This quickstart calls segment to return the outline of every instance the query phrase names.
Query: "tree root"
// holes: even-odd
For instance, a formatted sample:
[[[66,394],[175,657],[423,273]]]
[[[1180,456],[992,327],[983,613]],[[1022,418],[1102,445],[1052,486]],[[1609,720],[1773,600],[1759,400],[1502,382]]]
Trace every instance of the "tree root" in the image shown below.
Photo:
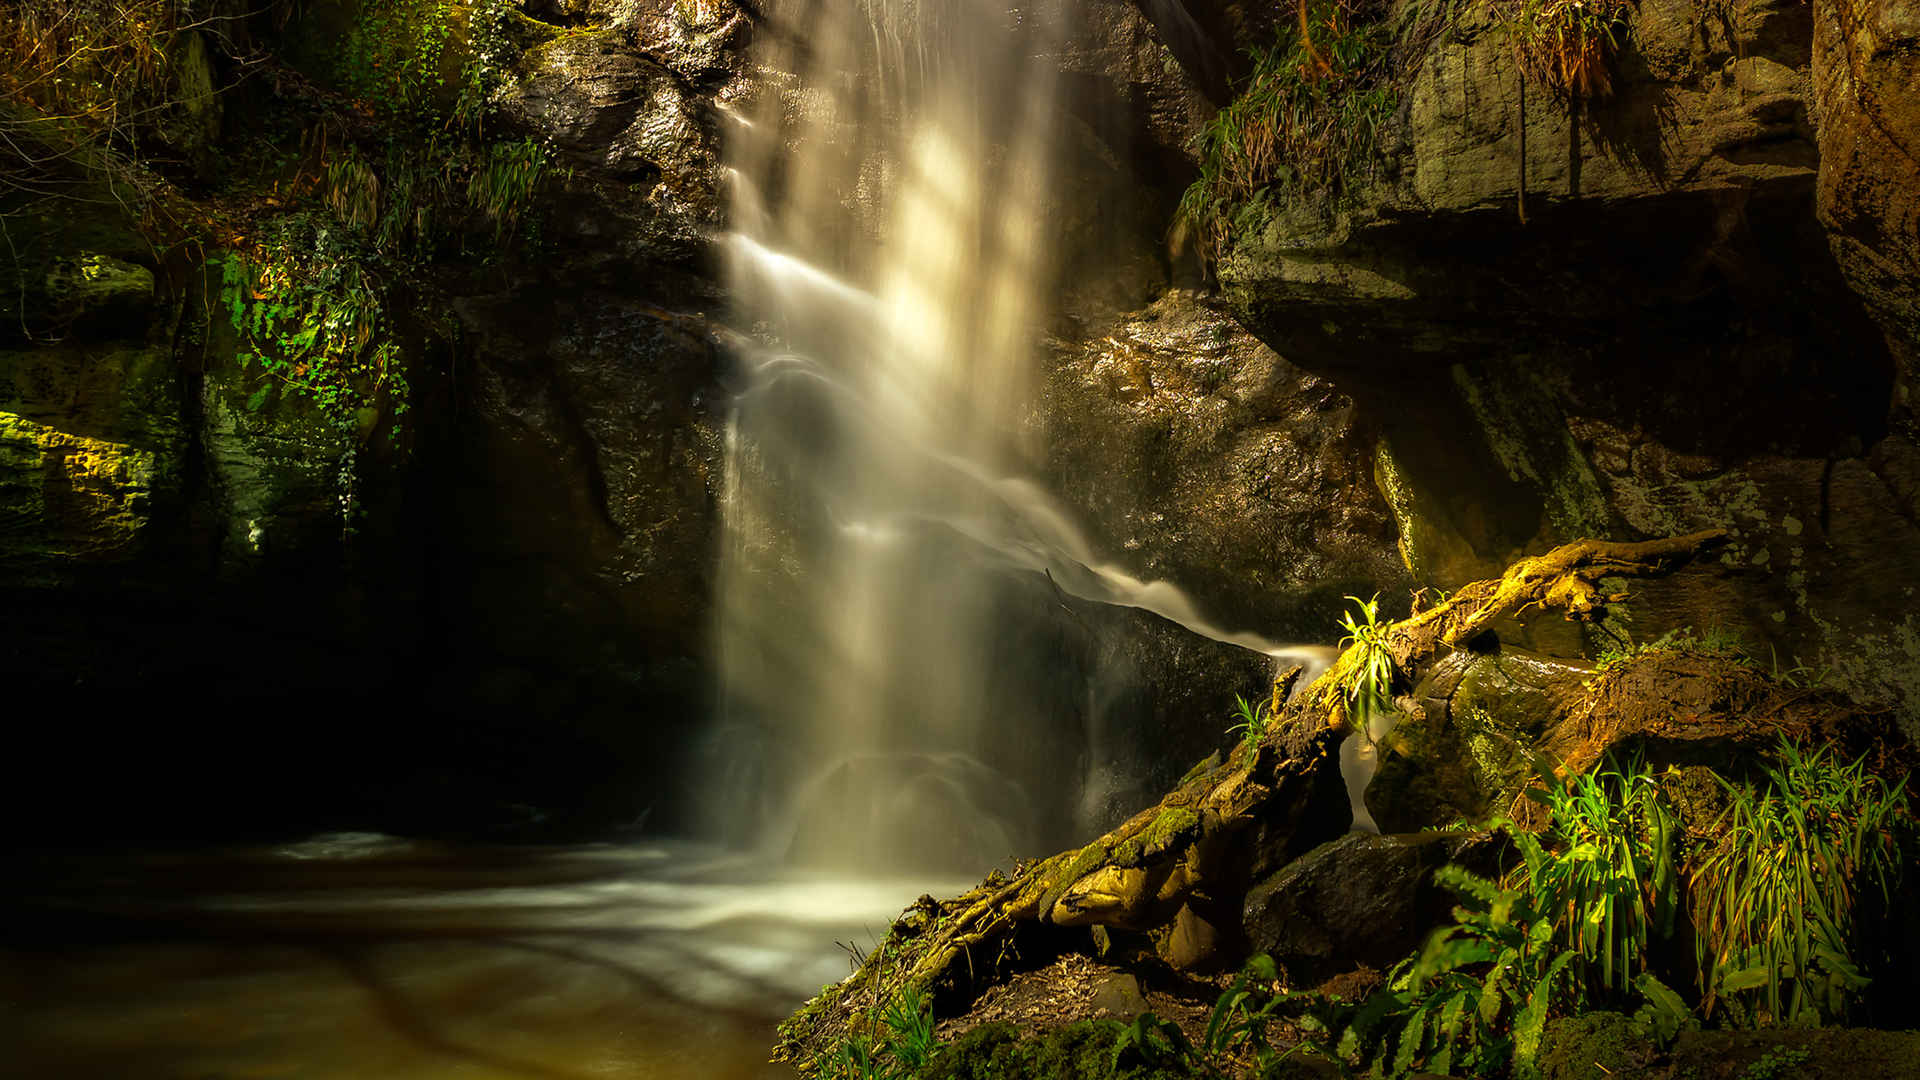
[[[1386,644],[1397,668],[1410,676],[1417,665],[1433,657],[1441,647],[1457,648],[1492,630],[1501,619],[1524,617],[1534,609],[1558,608],[1571,620],[1593,621],[1604,615],[1607,604],[1624,600],[1624,594],[1604,594],[1601,583],[1606,577],[1646,577],[1668,573],[1725,542],[1724,531],[1710,530],[1679,537],[1633,543],[1579,540],[1516,563],[1498,579],[1477,581],[1464,586],[1447,599],[1385,629]],[[1349,692],[1363,662],[1359,650],[1347,649],[1310,689],[1309,711],[1325,717],[1330,726],[1350,729]]]
[[[922,897],[857,973],[782,1026],[775,1059],[804,1062],[823,1035],[816,1011],[835,995],[840,1024],[859,1002],[877,1006],[896,988],[910,985],[961,1008],[1002,973],[1021,933],[1098,926],[1127,931],[1157,931],[1198,911],[1232,914],[1261,865],[1283,861],[1298,828],[1302,841],[1327,839],[1302,823],[1316,786],[1334,766],[1334,750],[1355,721],[1349,712],[1350,687],[1362,665],[1361,650],[1349,648],[1297,701],[1287,702],[1298,668],[1276,679],[1271,699],[1272,719],[1256,740],[1240,743],[1222,762],[1215,754],[1158,803],[1087,845],[1019,868],[1010,880],[996,876],[961,897],[942,903]],[[1846,711],[1831,699],[1787,690],[1754,671],[1734,665],[1736,673],[1696,671],[1692,691],[1672,692],[1680,667],[1631,667],[1597,676],[1589,699],[1546,735],[1539,749],[1561,762],[1562,774],[1589,769],[1612,744],[1628,736],[1669,737],[1688,726],[1748,736],[1815,731]],[[1574,619],[1595,619],[1624,595],[1604,591],[1605,578],[1664,575],[1724,541],[1718,530],[1636,544],[1581,540],[1518,562],[1498,579],[1479,581],[1381,631],[1400,681],[1444,649],[1458,648],[1490,632],[1498,621],[1551,607]]]

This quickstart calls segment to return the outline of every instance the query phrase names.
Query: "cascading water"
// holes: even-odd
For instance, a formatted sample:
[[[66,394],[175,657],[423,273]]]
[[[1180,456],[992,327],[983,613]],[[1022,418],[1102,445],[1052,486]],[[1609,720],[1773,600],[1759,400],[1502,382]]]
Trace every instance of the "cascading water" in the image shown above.
[[[730,421],[718,611],[723,718],[716,737],[713,816],[730,818],[733,838],[771,844],[787,856],[891,867],[981,868],[1033,849],[1043,793],[989,762],[1008,759],[1006,740],[1035,739],[1031,755],[1046,756],[1045,735],[994,721],[990,691],[1002,656],[994,601],[1010,571],[1044,571],[1068,594],[1147,609],[1213,638],[1318,664],[1323,656],[1209,626],[1179,589],[1102,564],[1067,514],[1038,487],[1015,476],[1023,454],[1017,427],[1051,276],[1042,208],[1055,163],[1056,75],[1047,52],[1069,29],[1048,17],[975,0],[811,0],[772,5],[758,60],[768,86],[751,115],[735,116],[728,144],[735,188],[730,283],[752,335]]]

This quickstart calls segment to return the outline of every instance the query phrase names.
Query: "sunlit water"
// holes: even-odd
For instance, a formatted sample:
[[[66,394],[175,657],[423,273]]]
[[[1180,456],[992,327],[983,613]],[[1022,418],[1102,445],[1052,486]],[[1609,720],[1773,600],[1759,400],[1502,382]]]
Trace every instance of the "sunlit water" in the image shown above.
[[[1006,674],[1004,610],[994,603],[1009,575],[1041,576],[1070,597],[1145,609],[1204,636],[1316,667],[1322,656],[1214,623],[1173,583],[1141,579],[1099,553],[1059,501],[1024,475],[1037,450],[1021,423],[1029,404],[1035,348],[1060,283],[1053,186],[1065,148],[1085,122],[1065,105],[1057,49],[1077,32],[1072,4],[1017,9],[984,0],[770,0],[754,63],[768,76],[757,103],[727,126],[733,231],[724,244],[743,345],[728,433],[716,631],[723,702],[706,787],[717,794],[703,816],[725,835],[806,861],[869,868],[910,864],[977,871],[1010,854],[1030,854],[1114,824],[1094,814],[1069,822],[1062,806],[1103,807],[1101,770],[1128,748],[1094,743],[1111,725],[1089,715],[1077,746],[1056,739],[1034,749],[1054,759],[1038,762],[1010,742],[1035,725],[1061,727],[1066,717],[1015,718],[993,688]]]
[[[0,968],[0,1073],[9,1078],[394,1080],[609,1077],[680,1080],[792,1076],[767,1062],[775,1022],[849,969],[849,948],[870,949],[915,895],[964,889],[963,881],[857,879],[764,867],[751,859],[682,843],[544,850],[443,851],[378,837],[346,835],[278,849],[168,857],[95,856],[30,859],[17,865]]]

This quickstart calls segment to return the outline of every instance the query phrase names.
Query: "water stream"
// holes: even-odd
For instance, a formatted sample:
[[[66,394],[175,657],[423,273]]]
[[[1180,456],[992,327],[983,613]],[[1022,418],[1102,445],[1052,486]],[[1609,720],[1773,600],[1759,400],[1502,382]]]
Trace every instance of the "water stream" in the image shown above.
[[[971,884],[962,880],[867,878],[775,866],[731,852],[680,842],[542,849],[449,848],[374,835],[345,833],[291,845],[171,854],[19,856],[0,910],[0,1076],[75,1080],[282,1078],[286,1080],[588,1080],[760,1080],[793,1075],[766,1062],[774,1024],[820,987],[847,975],[852,949],[871,950],[901,907],[921,891],[952,892]]]
[[[711,811],[731,839],[764,845],[785,857],[869,867],[911,865],[977,871],[1052,839],[1039,831],[1042,800],[1007,769],[992,726],[1002,583],[1010,574],[1041,575],[1071,597],[1145,609],[1206,637],[1319,667],[1325,655],[1216,626],[1172,583],[1143,580],[1101,557],[1061,503],[1022,474],[1034,451],[1020,425],[1054,279],[1044,198],[1060,157],[1056,46],[1074,32],[1067,15],[968,0],[924,6],[909,0],[817,0],[774,5],[770,19],[805,32],[769,35],[757,62],[774,77],[757,110],[729,128],[735,231],[727,242],[731,291],[757,339],[741,369],[729,430],[718,618],[724,706],[710,788],[728,794]],[[1112,747],[1091,747],[1089,771]]]

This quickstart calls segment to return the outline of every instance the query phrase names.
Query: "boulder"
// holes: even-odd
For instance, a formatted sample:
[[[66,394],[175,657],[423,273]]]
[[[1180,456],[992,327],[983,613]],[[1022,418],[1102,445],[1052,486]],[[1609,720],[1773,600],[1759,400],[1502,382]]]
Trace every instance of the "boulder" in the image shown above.
[[[1383,832],[1392,833],[1448,826],[1458,821],[1483,822],[1491,815],[1509,813],[1514,800],[1536,775],[1536,745],[1543,735],[1579,707],[1587,692],[1584,684],[1593,674],[1591,665],[1548,657],[1504,645],[1487,651],[1458,650],[1437,661],[1411,692],[1413,705],[1381,745],[1380,765],[1366,793],[1367,807]]]
[[[1365,597],[1406,583],[1396,546],[1394,517],[1374,480],[1373,448],[1350,400],[1325,380],[1294,367],[1235,324],[1228,315],[1192,293],[1174,290],[1093,338],[1054,341],[1047,353],[1044,390],[1029,421],[1045,444],[1047,485],[1072,505],[1102,548],[1136,575],[1179,582],[1217,622],[1291,641],[1329,641],[1348,593]]]
[[[1294,986],[1310,986],[1363,965],[1385,970],[1418,948],[1431,930],[1448,922],[1455,897],[1431,881],[1433,871],[1452,862],[1484,875],[1496,871],[1501,845],[1487,834],[1443,832],[1375,835],[1355,832],[1317,847],[1258,884],[1245,895],[1242,924],[1249,952],[1270,954]]]

